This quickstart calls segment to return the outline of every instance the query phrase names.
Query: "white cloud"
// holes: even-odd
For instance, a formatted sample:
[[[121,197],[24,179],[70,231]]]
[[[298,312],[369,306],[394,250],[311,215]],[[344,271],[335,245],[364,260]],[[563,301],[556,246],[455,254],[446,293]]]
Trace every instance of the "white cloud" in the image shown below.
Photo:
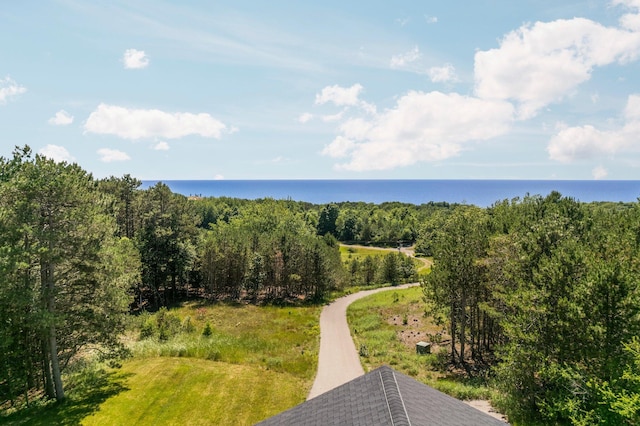
[[[348,120],[340,127],[341,135],[337,136],[334,141],[325,147],[322,153],[335,158],[350,157],[346,163],[339,164],[338,168],[357,171],[372,170],[383,170],[422,162],[443,160],[456,155],[464,148],[464,144],[488,139],[507,133],[513,118],[513,107],[510,103],[499,100],[484,100],[452,93],[448,94],[437,92],[426,93],[413,91],[399,99],[395,107],[368,119],[358,118]]]
[[[64,110],[58,110],[60,111],[56,112],[55,116],[49,119],[48,122],[49,124],[54,125],[62,126],[67,125],[72,123],[74,119],[74,117]]]
[[[335,158],[345,157],[352,151],[356,144],[353,141],[342,136],[337,136],[332,143],[324,147],[322,154]]]
[[[336,114],[322,116],[322,121],[327,122],[333,122],[338,121],[342,119],[346,111],[347,110],[344,110]]]
[[[353,106],[359,103],[358,97],[364,87],[359,84],[355,84],[348,88],[341,87],[337,85],[332,86],[328,86],[322,89],[321,93],[316,95],[315,103],[319,105],[331,102],[338,106]]]
[[[114,150],[106,148],[102,148],[97,151],[101,158],[99,159],[103,162],[107,163],[119,161],[126,161],[131,159],[127,153],[118,150]]]
[[[397,23],[401,26],[403,27],[410,22],[410,19],[408,18],[398,18],[394,21]]]
[[[313,114],[309,113],[304,113],[299,116],[298,121],[301,123],[306,123],[312,119],[313,118]]]
[[[636,152],[640,150],[637,144],[637,136],[640,132],[640,95],[630,95],[628,100],[624,115],[625,122],[619,129],[611,130],[600,130],[591,125],[573,127],[561,126],[557,134],[551,138],[547,148],[550,158],[557,161],[567,163],[579,160],[597,158],[602,155],[611,155],[623,151],[631,151]]]
[[[8,76],[3,79],[0,79],[0,104],[4,104],[10,99],[24,93],[28,90],[26,88],[17,84],[14,80]]]
[[[203,137],[220,138],[226,127],[223,123],[206,113],[193,114],[184,112],[170,113],[154,109],[147,110],[141,109],[133,109],[112,105],[101,104],[91,113],[84,126],[86,131],[91,133],[117,135],[122,138],[135,140],[145,138],[158,137],[170,139],[175,139],[190,135],[199,135]]]
[[[525,25],[509,33],[501,40],[499,48],[477,52],[475,56],[475,95],[485,99],[514,100],[518,105],[518,118],[525,119],[535,116],[540,109],[551,103],[559,101],[582,83],[590,79],[592,70],[615,62],[624,63],[635,60],[640,56],[640,31],[632,31],[622,28],[608,27],[584,18],[567,19]]]
[[[224,176],[221,174],[216,174],[213,178],[213,180],[224,180]]]
[[[433,16],[425,15],[425,19],[428,24],[434,24],[438,22],[438,18],[435,16]]]
[[[592,174],[594,178],[594,179],[598,180],[606,178],[608,175],[608,171],[602,166],[597,166],[592,170]]]
[[[457,81],[455,69],[452,64],[446,64],[441,67],[433,67],[429,69],[427,73],[432,82],[437,83],[442,83],[453,82]]]
[[[418,47],[416,45],[412,50],[401,54],[392,56],[390,63],[390,67],[396,69],[403,68],[421,58],[421,54]]]
[[[65,147],[51,144],[46,145],[46,146],[39,150],[39,154],[40,154],[57,162],[65,162],[72,163],[75,159],[68,151]]]
[[[161,141],[156,144],[153,147],[154,150],[165,151],[169,150],[170,148],[169,144],[168,143],[164,141]]]
[[[144,51],[133,49],[127,49],[124,53],[123,57],[124,69],[139,69],[146,68],[149,64],[149,60]]]

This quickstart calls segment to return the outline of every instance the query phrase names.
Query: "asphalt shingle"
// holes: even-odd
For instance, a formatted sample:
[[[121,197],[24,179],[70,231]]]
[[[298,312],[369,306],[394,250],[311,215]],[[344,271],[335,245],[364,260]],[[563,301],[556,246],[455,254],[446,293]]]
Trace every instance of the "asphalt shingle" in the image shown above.
[[[367,426],[384,425],[407,426],[429,425],[440,426],[502,426],[506,424],[458,400],[438,391],[386,366],[381,367],[260,423],[261,426],[278,425],[314,426],[327,425],[340,425]]]

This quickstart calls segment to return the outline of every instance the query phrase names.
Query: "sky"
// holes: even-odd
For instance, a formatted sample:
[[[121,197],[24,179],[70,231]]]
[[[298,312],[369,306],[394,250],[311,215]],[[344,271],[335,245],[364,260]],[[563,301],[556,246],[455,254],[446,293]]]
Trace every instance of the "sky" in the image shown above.
[[[15,146],[29,145],[34,152],[60,161],[75,162],[98,178],[128,174],[143,180],[208,179],[640,179],[640,0],[531,0],[417,1],[345,0],[301,1],[26,0],[3,2],[0,12],[0,156],[10,157]]]

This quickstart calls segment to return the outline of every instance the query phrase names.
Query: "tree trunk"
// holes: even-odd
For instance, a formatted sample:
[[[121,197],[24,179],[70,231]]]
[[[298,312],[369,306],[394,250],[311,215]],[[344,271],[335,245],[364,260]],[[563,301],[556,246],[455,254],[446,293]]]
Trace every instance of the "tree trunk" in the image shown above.
[[[460,338],[459,336],[460,344],[460,349],[459,360],[460,364],[464,364],[465,360],[465,352],[466,330],[466,294],[464,290],[462,292],[462,299],[460,305]]]
[[[451,307],[451,315],[450,319],[451,325],[451,363],[456,364],[456,355],[455,345],[457,329],[456,328],[456,306],[454,302]]]
[[[65,395],[61,378],[61,374],[57,350],[56,331],[54,326],[52,325],[49,331],[49,345],[52,369],[52,374],[55,388],[56,398],[57,401],[61,401],[65,399]]]
[[[57,350],[56,329],[52,319],[50,319],[51,322],[48,329],[48,334],[45,343],[46,352],[50,363],[50,376],[52,380],[55,391],[55,400],[62,401],[65,397],[61,378],[61,374]],[[45,299],[47,311],[53,318],[55,314],[55,292],[54,269],[54,264],[47,260],[41,260],[41,273],[42,287],[46,290]]]

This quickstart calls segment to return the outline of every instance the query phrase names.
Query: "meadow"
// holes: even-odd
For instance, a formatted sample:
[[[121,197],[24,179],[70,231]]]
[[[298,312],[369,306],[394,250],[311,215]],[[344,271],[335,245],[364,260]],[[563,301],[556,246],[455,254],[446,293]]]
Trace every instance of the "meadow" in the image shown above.
[[[413,287],[403,290],[381,292],[356,301],[347,310],[348,323],[365,371],[370,371],[382,365],[390,365],[395,369],[452,396],[462,400],[479,399],[490,399],[491,391],[484,381],[477,378],[471,379],[455,371],[447,371],[448,351],[444,345],[448,342],[448,336],[443,327],[435,324],[432,318],[425,314],[422,287]],[[431,354],[416,354],[416,344],[420,341],[432,343]]]

